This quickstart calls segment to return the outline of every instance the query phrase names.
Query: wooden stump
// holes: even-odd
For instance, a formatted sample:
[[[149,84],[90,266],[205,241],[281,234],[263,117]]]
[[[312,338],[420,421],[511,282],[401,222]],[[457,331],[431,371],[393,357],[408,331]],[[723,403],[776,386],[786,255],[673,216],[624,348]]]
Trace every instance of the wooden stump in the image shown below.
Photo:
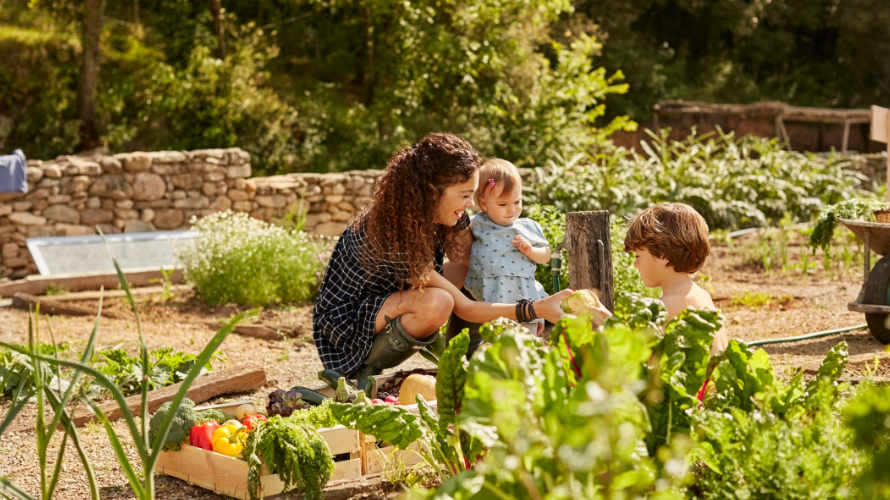
[[[613,278],[610,243],[609,211],[590,211],[588,212],[569,212],[566,217],[566,242],[568,255],[570,287],[576,289],[588,288],[599,290],[600,300],[610,311],[614,310],[614,301]]]

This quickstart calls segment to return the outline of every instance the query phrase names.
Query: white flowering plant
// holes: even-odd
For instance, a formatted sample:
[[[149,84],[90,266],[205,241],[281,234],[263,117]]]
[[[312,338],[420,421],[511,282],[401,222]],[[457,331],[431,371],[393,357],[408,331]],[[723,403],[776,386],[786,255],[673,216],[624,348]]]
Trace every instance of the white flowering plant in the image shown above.
[[[320,281],[331,250],[330,242],[297,230],[283,228],[251,217],[244,213],[225,211],[190,220],[194,230],[199,233],[194,246],[180,250],[178,256],[184,267],[186,280],[192,284],[200,297],[211,305],[231,303],[254,306],[264,306],[279,302],[286,303],[312,300],[317,293]]]

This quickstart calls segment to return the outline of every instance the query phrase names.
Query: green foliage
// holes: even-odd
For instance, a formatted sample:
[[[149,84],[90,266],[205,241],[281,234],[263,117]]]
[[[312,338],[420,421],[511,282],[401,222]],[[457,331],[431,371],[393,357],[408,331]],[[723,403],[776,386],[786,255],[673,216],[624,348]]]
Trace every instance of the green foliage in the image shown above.
[[[693,434],[698,446],[692,456],[701,463],[692,491],[704,498],[861,498],[849,480],[862,470],[864,455],[852,446],[851,431],[837,418],[843,387],[835,383],[847,360],[846,343],[839,343],[828,353],[813,381],[804,384],[799,374],[784,384],[774,374],[764,351],[758,350],[753,353],[738,341],[731,341],[726,357],[714,373],[715,393],[705,400],[705,407],[692,413]]]
[[[867,465],[858,479],[858,484],[862,490],[863,498],[890,498],[890,482],[886,473],[890,468],[890,386],[874,386],[864,383],[843,409],[843,418],[853,434],[855,446],[869,457]]]
[[[165,420],[171,421],[166,437],[161,443],[161,449],[168,450],[178,450],[184,442],[188,441],[191,428],[200,420],[194,409],[194,402],[185,397],[176,408],[171,411],[171,402],[167,402],[161,405],[150,420],[149,437],[150,442],[159,442],[162,426]]]
[[[143,373],[140,359],[119,348],[114,348],[98,352],[97,356],[101,361],[98,366],[100,371],[115,383],[125,395],[138,392],[143,382]],[[148,385],[150,389],[154,389],[177,383],[184,379],[194,364],[196,356],[192,354],[175,351],[171,348],[161,348],[150,352],[151,370],[148,376]],[[208,373],[212,368],[209,362],[201,369],[201,375]]]
[[[317,429],[332,427],[338,423],[331,410],[332,399],[327,398],[319,405],[293,412],[290,416],[286,417],[290,421],[301,424],[308,425]]]
[[[567,153],[599,140],[613,130],[633,126],[623,117],[595,129],[593,122],[603,114],[602,102],[606,95],[627,91],[619,71],[609,75],[590,64],[600,49],[599,41],[581,32],[564,43],[557,43],[548,36],[551,24],[572,6],[567,0],[550,0],[533,3],[515,0],[494,3],[475,0],[450,4],[432,1],[396,2],[326,0],[298,4],[291,13],[298,21],[278,36],[283,62],[295,76],[290,83],[299,99],[300,122],[304,133],[296,169],[343,170],[362,165],[382,167],[391,152],[432,130],[447,130],[462,135],[488,155],[508,158],[520,166],[534,164],[553,151]]]
[[[839,219],[854,219],[875,222],[873,211],[887,207],[887,203],[873,197],[868,198],[848,199],[828,206],[822,209],[817,218],[809,239],[809,245],[814,249],[819,248],[827,252],[834,235]]]
[[[6,64],[6,69],[0,72],[0,114],[8,118],[10,124],[0,124],[0,145],[5,144],[5,148],[21,147],[29,158],[48,158],[60,154],[73,152],[79,140],[79,122],[76,118],[76,108],[79,46],[73,35],[62,30],[21,27],[13,30],[4,27],[0,32],[0,54]]]
[[[644,409],[637,400],[637,393],[645,387],[638,384],[643,364],[650,354],[648,338],[623,329],[592,332],[589,322],[575,318],[560,321],[554,339],[567,339],[574,354],[574,362],[567,360],[564,348],[548,348],[511,322],[500,320],[491,323],[483,334],[493,342],[479,350],[470,361],[463,404],[458,420],[463,425],[485,430],[487,450],[484,458],[474,468],[446,481],[435,491],[414,491],[412,498],[626,498],[640,496],[659,498],[680,498],[677,488],[687,471],[683,461],[674,457],[683,447],[665,451],[662,457],[671,464],[670,473],[640,450],[648,424]]]
[[[186,279],[193,284],[200,297],[211,304],[232,303],[254,305],[266,305],[278,302],[310,301],[315,295],[330,251],[323,242],[305,233],[289,231],[249,217],[245,214],[226,211],[213,214],[193,222],[193,229],[199,233],[195,246],[182,251],[179,257],[183,263]]]
[[[45,425],[42,403],[43,398],[39,396],[37,417],[38,449],[44,449],[60,422],[66,429],[63,444],[69,437],[76,447],[87,474],[92,499],[98,499],[98,487],[89,461],[79,443],[76,429],[71,422],[65,407],[72,395],[78,376],[85,375],[110,392],[120,412],[142,466],[139,473],[133,466],[132,459],[124,449],[118,434],[100,406],[86,396],[79,399],[89,407],[106,431],[110,445],[135,496],[145,500],[155,498],[154,468],[178,410],[191,384],[225,338],[242,318],[256,311],[238,314],[216,333],[197,357],[194,364],[170,402],[166,415],[155,425],[154,440],[149,439],[148,396],[148,384],[145,378],[140,391],[141,400],[138,424],[127,400],[116,385],[91,365],[101,309],[101,300],[98,314],[80,361],[72,361],[53,356],[39,354],[34,348],[32,339],[28,348],[0,341],[0,346],[23,354],[30,354],[37,379],[35,386],[39,394],[45,386],[42,381],[40,364],[46,364],[58,372],[62,367],[75,370],[74,382],[63,392],[43,391],[55,412],[52,423]],[[135,315],[143,373],[150,372],[150,364],[138,311],[127,281],[117,262],[113,261],[120,284]],[[40,454],[41,486],[46,498],[50,498],[63,461],[64,443],[55,462],[56,469],[48,485],[44,488],[45,453]],[[17,391],[13,404],[0,426],[0,435],[20,410],[27,398],[20,399],[21,391]],[[7,491],[15,488],[0,477],[0,487]]]
[[[236,46],[234,51],[221,60],[211,55],[210,49],[199,45],[190,52],[187,64],[181,69],[159,61],[141,72],[150,84],[127,97],[126,104],[139,112],[130,118],[135,132],[130,142],[143,143],[147,141],[156,149],[192,149],[239,146],[251,153],[253,167],[260,172],[273,170],[288,163],[296,152],[292,135],[296,122],[297,112],[264,83],[269,77],[263,68],[276,53],[261,42],[262,32],[244,34],[244,40]]]
[[[722,314],[718,311],[696,310],[686,309],[665,326],[665,333],[653,349],[657,362],[655,366],[655,375],[659,377],[662,383],[662,394],[654,405],[648,409],[652,432],[647,438],[647,445],[652,455],[661,447],[671,442],[671,435],[676,432],[689,434],[690,422],[689,410],[698,405],[696,395],[708,377],[709,354],[714,335],[722,326]]]
[[[330,478],[334,467],[332,455],[325,441],[313,426],[295,422],[278,414],[270,418],[250,434],[243,453],[249,463],[248,482],[248,490],[252,499],[259,498],[259,483],[260,469],[263,464],[272,472],[277,474],[283,483],[285,490],[298,489],[307,499],[316,499],[323,498],[323,490]]]
[[[644,155],[623,149],[607,150],[589,150],[568,160],[560,159],[552,161],[540,171],[541,181],[535,184],[529,195],[530,201],[555,206],[558,211],[607,210],[617,217],[628,217],[659,201],[683,202],[692,206],[703,215],[711,229],[763,226],[780,220],[788,214],[796,220],[808,220],[817,214],[823,205],[865,195],[858,186],[862,176],[851,169],[848,161],[838,157],[823,158],[784,150],[777,141],[748,136],[737,139],[733,133],[692,134],[683,141],[668,141],[668,129],[657,134],[649,131],[649,141],[642,143]]]
[[[482,443],[488,440],[487,431],[474,425],[465,428],[457,417],[463,406],[463,388],[466,377],[466,355],[469,345],[469,334],[466,329],[451,339],[441,356],[436,379],[437,409],[433,410],[421,395],[417,396],[417,416],[404,408],[385,405],[371,405],[361,392],[357,403],[349,404],[333,403],[331,409],[337,420],[343,425],[374,436],[378,441],[392,444],[403,450],[416,441],[419,447],[418,451],[435,476],[441,479],[452,477],[467,469],[483,451]]]
[[[580,0],[574,2],[576,16],[566,22],[568,28],[594,22],[607,41],[601,60],[605,68],[623,70],[631,87],[630,94],[610,97],[607,101],[610,109],[642,120],[650,116],[657,102],[667,99],[687,99],[712,102],[746,102],[779,100],[799,105],[848,108],[890,101],[890,88],[880,83],[890,80],[890,69],[876,62],[887,59],[890,49],[887,40],[872,37],[890,22],[890,14],[883,0],[856,0],[834,3],[812,2],[805,0],[776,0],[761,2],[730,0],[718,2],[635,0],[617,5],[603,0]]]
[[[29,392],[34,390],[33,383],[35,379],[34,369],[36,365],[32,362],[30,354],[21,353],[14,350],[0,347],[0,397],[11,397],[17,390],[20,384],[26,384],[23,388]],[[69,385],[68,380],[55,372],[48,366],[37,363],[37,368],[45,371],[39,375],[48,387],[66,389]],[[37,354],[56,356],[67,353],[71,347],[67,343],[55,344],[47,344],[38,342],[32,347]]]
[[[140,391],[143,382],[143,371],[141,359],[131,355],[125,350],[118,348],[111,348],[95,352],[93,361],[98,371],[109,378],[124,394],[129,395]],[[147,379],[149,388],[154,389],[177,383],[183,380],[194,364],[196,355],[175,351],[171,348],[162,348],[150,352],[151,366]],[[27,356],[12,350],[0,349],[0,396],[10,396],[22,380],[33,380],[32,366]],[[44,378],[49,386],[65,389],[69,386],[73,373],[71,369],[51,371],[48,365],[42,364],[46,371]],[[68,353],[70,346],[64,343],[59,345],[39,344],[35,347],[40,354],[58,357]],[[78,394],[87,394],[93,398],[103,392],[102,386],[95,384],[85,384],[78,388]],[[201,369],[201,374],[205,374],[213,368],[209,362]]]

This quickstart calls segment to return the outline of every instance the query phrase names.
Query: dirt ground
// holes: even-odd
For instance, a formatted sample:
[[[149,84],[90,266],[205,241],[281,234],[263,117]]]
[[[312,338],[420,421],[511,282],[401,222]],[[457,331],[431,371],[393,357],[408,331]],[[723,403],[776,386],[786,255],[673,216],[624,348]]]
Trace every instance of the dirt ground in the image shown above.
[[[799,256],[804,249],[791,243],[787,248],[790,258],[785,270],[775,268],[767,273],[759,263],[764,260],[763,240],[753,237],[717,245],[698,279],[709,290],[725,317],[728,336],[745,340],[780,338],[865,323],[863,314],[848,312],[846,305],[856,297],[862,282],[861,254],[845,264],[836,261],[827,272],[820,259],[807,274],[800,271]],[[281,340],[260,340],[231,333],[218,349],[225,357],[213,365],[217,368],[244,364],[264,368],[270,383],[253,394],[232,396],[253,398],[264,405],[263,397],[275,388],[288,388],[294,385],[317,385],[316,373],[322,368],[311,339],[311,304],[263,311],[248,322],[275,326],[283,333]],[[138,298],[142,326],[149,349],[168,347],[197,353],[216,331],[208,322],[225,319],[237,311],[233,308],[210,308],[185,292],[164,303],[156,295]],[[887,360],[875,366],[860,360],[887,355],[881,345],[865,329],[813,340],[764,346],[780,375],[787,376],[796,369],[814,367],[837,341],[847,341],[851,356],[861,361],[847,368],[849,378],[890,375]],[[0,442],[0,476],[5,475],[24,490],[37,495],[39,487],[34,431],[15,430],[35,419],[34,408],[25,410]],[[81,429],[81,438],[99,479],[102,499],[134,498],[110,447],[104,430],[96,424]],[[57,341],[71,342],[75,350],[82,348],[93,326],[94,317],[55,316],[41,319],[39,328],[45,342],[51,330]],[[137,330],[134,319],[102,319],[99,325],[98,349],[119,346],[135,351]],[[76,454],[69,449],[55,498],[88,498],[86,483]],[[171,477],[157,476],[158,499],[211,499],[224,498]],[[3,306],[0,310],[0,340],[26,343],[28,327],[27,312]],[[339,488],[332,496],[340,498],[377,498],[394,495],[393,489],[378,482],[355,488]],[[123,299],[108,299],[105,308],[122,313],[126,310]],[[408,361],[407,367],[429,366],[420,356]],[[97,301],[82,301],[73,303],[96,310]],[[113,426],[123,436],[127,436],[125,426],[119,421]],[[10,402],[0,400],[0,414],[5,414]],[[133,447],[129,451],[132,463],[139,463]]]

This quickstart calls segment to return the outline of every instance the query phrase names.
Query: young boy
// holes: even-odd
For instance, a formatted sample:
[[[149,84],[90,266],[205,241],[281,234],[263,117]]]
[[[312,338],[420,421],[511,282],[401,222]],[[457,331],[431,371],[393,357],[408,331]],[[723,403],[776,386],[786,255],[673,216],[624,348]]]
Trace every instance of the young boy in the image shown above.
[[[662,288],[661,299],[667,309],[668,319],[672,319],[687,308],[716,309],[709,293],[693,282],[692,275],[701,268],[710,252],[707,224],[702,216],[688,205],[680,203],[659,203],[643,211],[632,220],[625,238],[625,250],[635,254],[634,264],[646,286]],[[724,351],[728,342],[725,332],[720,331],[715,334],[711,350],[712,355]]]

